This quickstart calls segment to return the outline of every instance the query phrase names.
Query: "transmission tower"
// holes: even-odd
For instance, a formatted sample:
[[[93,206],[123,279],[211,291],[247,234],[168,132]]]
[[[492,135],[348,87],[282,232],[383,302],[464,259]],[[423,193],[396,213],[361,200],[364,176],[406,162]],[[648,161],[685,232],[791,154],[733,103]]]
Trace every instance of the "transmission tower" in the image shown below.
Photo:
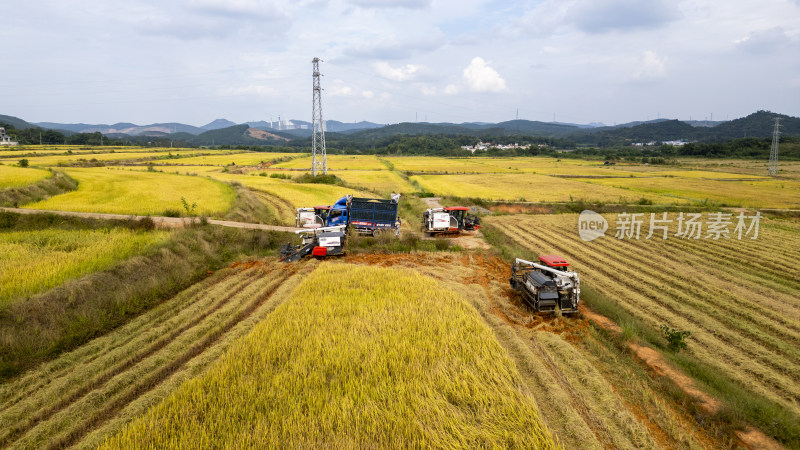
[[[775,122],[769,162],[768,171],[768,175],[773,176],[777,176],[778,172],[778,154],[780,131],[780,118],[776,116]]]
[[[312,175],[323,174],[327,174],[327,165],[324,126],[321,103],[321,90],[320,81],[319,62],[322,62],[318,57],[312,60],[313,66],[313,97],[312,120],[313,125],[312,144]]]

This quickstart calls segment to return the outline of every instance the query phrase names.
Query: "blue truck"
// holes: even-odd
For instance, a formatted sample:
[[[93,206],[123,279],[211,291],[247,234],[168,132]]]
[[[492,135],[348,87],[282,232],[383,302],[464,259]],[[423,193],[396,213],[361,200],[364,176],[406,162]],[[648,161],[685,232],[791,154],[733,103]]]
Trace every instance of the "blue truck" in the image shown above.
[[[348,226],[358,233],[374,235],[375,231],[386,230],[394,230],[396,235],[400,232],[401,221],[398,217],[398,204],[397,199],[388,200],[368,198],[360,198],[350,195],[340,198],[330,209],[325,225],[329,227],[340,225]]]

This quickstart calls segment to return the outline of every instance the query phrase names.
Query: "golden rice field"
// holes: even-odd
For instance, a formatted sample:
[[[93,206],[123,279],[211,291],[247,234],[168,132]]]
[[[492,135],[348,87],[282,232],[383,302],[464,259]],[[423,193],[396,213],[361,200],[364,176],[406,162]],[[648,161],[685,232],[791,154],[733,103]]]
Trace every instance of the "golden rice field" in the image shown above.
[[[45,179],[51,176],[50,171],[32,168],[24,168],[4,165],[0,165],[0,189],[19,187],[29,185]]]
[[[188,176],[151,172],[130,172],[108,168],[71,168],[64,171],[70,176],[78,180],[79,186],[77,190],[24,206],[27,208],[68,211],[109,213],[139,215],[162,215],[165,210],[176,210],[185,213],[181,200],[183,196],[189,204],[197,203],[195,215],[218,216],[230,209],[235,199],[234,189],[224,183],[199,176]]]
[[[229,181],[236,181],[249,188],[266,193],[280,198],[291,204],[294,208],[321,205],[331,205],[345,195],[352,194],[356,196],[373,197],[373,193],[362,191],[356,191],[352,189],[334,185],[296,183],[292,181],[259,176],[254,173],[247,175],[241,175],[226,173],[212,173],[208,175],[218,180]]]
[[[731,239],[703,239],[709,230],[702,231],[700,240],[676,238],[677,218],[673,216],[667,240],[659,230],[652,239],[644,239],[649,232],[649,217],[645,218],[640,239],[616,239],[617,216],[607,215],[609,230],[605,236],[590,242],[581,241],[577,232],[577,215],[533,216],[508,216],[488,218],[484,221],[500,230],[520,246],[535,254],[554,253],[566,257],[581,274],[585,284],[655,330],[664,324],[676,329],[690,331],[688,352],[756,395],[774,402],[800,421],[800,383],[800,279],[800,269],[797,265],[800,255],[800,224],[794,221],[761,218],[757,240],[746,235],[739,241],[735,233]]]
[[[58,155],[43,156],[25,157],[31,166],[49,166],[66,165],[78,162],[81,159],[89,161],[93,159],[104,162],[119,162],[123,161],[159,159],[167,157],[170,153],[174,156],[191,156],[202,152],[198,150],[172,150],[157,152],[125,152],[121,151],[104,153],[81,153],[69,155],[62,154]],[[171,158],[164,161],[173,161]]]
[[[468,175],[414,175],[409,178],[419,183],[424,189],[437,195],[480,198],[501,201],[558,202],[577,200],[608,202],[635,202],[645,198],[657,204],[687,203],[678,199],[670,198],[655,192],[638,192],[607,186],[592,186],[580,181],[569,179],[557,178],[534,174],[470,174]]]
[[[328,169],[333,171],[352,170],[385,170],[386,166],[375,155],[327,155],[327,163]],[[311,164],[311,155],[297,158],[287,162],[283,162],[275,165],[274,168],[295,169],[301,169],[310,170]]]
[[[166,232],[135,232],[125,229],[85,230],[71,230],[45,229],[32,231],[0,232],[0,252],[3,256],[0,260],[0,309],[15,299],[30,296],[86,274],[103,270],[133,255],[144,252],[150,247],[166,239]]]
[[[385,157],[384,159],[388,161],[394,166],[396,170],[407,172],[468,173],[503,172],[507,172],[512,173],[516,171],[513,164],[507,166],[503,164],[497,165],[491,164],[495,161],[491,158],[450,158],[423,156],[411,156],[409,157]]]
[[[652,383],[648,373],[582,321],[536,317],[518,302],[508,286],[508,263],[483,254],[415,254],[353,257],[322,263],[312,260],[285,266],[274,261],[221,270],[113,331],[0,385],[0,445],[18,448],[67,446],[117,448],[208,447],[234,445],[238,448],[291,447],[324,447],[347,448],[413,446],[550,448],[557,442],[567,448],[706,448],[708,441],[701,426]],[[392,268],[374,267],[375,260]]]
[[[146,413],[186,381],[200,375],[224,354],[230,345],[246,334],[288,296],[297,284],[303,271],[276,265],[260,265],[250,269],[223,269],[105,335],[0,385],[0,446],[20,448],[65,447],[75,445],[85,448],[96,447],[134,418]]]
[[[682,177],[680,178],[638,178],[592,179],[586,181],[592,185],[624,189],[630,192],[632,196],[645,196],[653,194],[674,199],[673,202],[703,202],[707,200],[712,203],[733,206],[756,208],[785,208],[796,209],[800,208],[800,180],[782,180],[776,179],[724,181]],[[594,190],[593,186],[584,189]]]
[[[463,299],[419,273],[383,268],[324,263],[301,283],[293,295],[234,345],[206,373],[182,385],[165,400],[106,441],[101,448],[179,447],[203,448],[235,444],[239,448],[296,447],[310,448],[331,447],[339,448],[396,447],[401,441],[404,446],[556,448],[552,436],[541,420],[535,401],[523,388],[516,367],[478,315]]]
[[[380,171],[375,170],[369,171],[348,170],[346,171],[337,171],[333,173],[350,185],[378,191],[385,194],[393,192],[408,193],[412,193],[417,190],[405,179],[395,171],[382,170]]]
[[[201,156],[192,156],[175,160],[163,161],[159,163],[168,164],[226,166],[233,165],[246,166],[253,166],[278,160],[285,158],[295,158],[305,155],[298,153],[283,153],[261,152],[242,152],[226,154],[217,154],[214,150],[214,154],[210,154]],[[308,167],[311,167],[309,162]]]

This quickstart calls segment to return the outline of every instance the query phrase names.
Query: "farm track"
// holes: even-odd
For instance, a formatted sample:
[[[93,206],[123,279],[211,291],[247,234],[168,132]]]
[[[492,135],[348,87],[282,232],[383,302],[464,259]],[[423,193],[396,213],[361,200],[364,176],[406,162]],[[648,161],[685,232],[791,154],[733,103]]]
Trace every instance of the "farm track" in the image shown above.
[[[607,238],[587,245],[579,245],[551,225],[538,223],[526,229],[500,220],[510,237],[521,245],[536,251],[555,251],[573,260],[581,271],[592,274],[592,286],[612,298],[619,298],[624,291],[625,301],[620,302],[621,306],[657,329],[660,322],[693,332],[692,339],[698,342],[691,347],[700,357],[761,394],[795,410],[794,400],[800,393],[795,382],[800,366],[795,344],[800,334],[793,320],[796,316],[795,308],[787,306],[776,312],[769,306],[797,303],[788,295],[758,286],[755,280],[735,278],[736,269],[719,260],[725,253],[709,258],[702,246],[678,240],[667,240],[666,244],[675,251],[651,252],[631,241],[619,241]],[[669,276],[664,274],[680,274],[692,271],[695,282],[689,283],[683,276]],[[626,265],[620,262],[621,255],[625,255]],[[760,298],[751,302],[753,296]]]
[[[282,270],[257,263],[220,271],[118,329],[15,380],[5,383],[0,391],[1,423],[0,445],[4,447],[39,447],[60,448],[75,445],[91,434],[91,445],[97,444],[104,434],[100,429],[114,430],[132,411],[139,412],[168,393],[169,386],[200,372],[237,336],[245,334],[253,324],[281,302],[294,282],[287,282],[299,272],[306,272],[311,265]]]

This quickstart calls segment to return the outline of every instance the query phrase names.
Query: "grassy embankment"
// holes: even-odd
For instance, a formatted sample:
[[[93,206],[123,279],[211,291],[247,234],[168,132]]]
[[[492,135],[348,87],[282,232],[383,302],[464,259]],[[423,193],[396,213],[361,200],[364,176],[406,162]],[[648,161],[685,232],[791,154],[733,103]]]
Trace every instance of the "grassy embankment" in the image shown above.
[[[41,291],[54,283],[35,284],[26,291],[16,287],[15,294],[6,299],[0,319],[0,377],[12,376],[29,367],[75,347],[121,324],[169,296],[207,276],[207,272],[223,266],[240,257],[263,255],[272,252],[288,238],[279,233],[206,226],[174,231],[167,238],[142,231],[136,232],[119,228],[150,228],[153,222],[93,221],[49,215],[22,215],[2,213],[3,235],[11,237],[27,233],[49,235],[58,234],[81,237],[70,244],[77,253],[62,260],[58,286]],[[135,236],[141,243],[137,246],[117,242],[131,254],[127,259],[111,256],[100,266],[85,262],[80,249],[106,245],[88,242],[94,237],[103,233]],[[10,260],[4,266],[13,273],[22,261]],[[30,283],[25,276],[19,282]],[[96,268],[99,272],[85,273]],[[42,240],[32,239],[34,245]]]

